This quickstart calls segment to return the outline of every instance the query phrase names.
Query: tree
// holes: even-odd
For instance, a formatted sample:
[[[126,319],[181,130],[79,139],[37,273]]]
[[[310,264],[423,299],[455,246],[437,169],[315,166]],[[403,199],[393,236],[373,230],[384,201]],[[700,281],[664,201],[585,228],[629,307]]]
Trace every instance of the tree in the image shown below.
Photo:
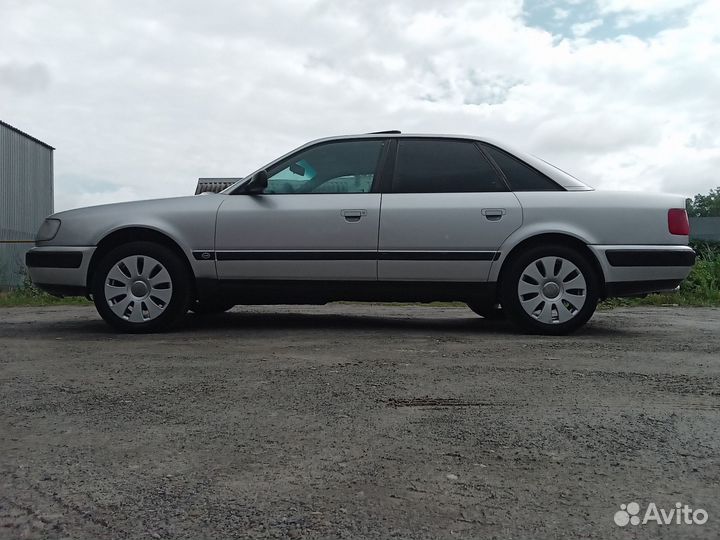
[[[689,217],[720,217],[720,185],[716,188],[710,190],[709,194],[705,195],[701,194],[697,194],[693,199],[687,199],[687,209]]]

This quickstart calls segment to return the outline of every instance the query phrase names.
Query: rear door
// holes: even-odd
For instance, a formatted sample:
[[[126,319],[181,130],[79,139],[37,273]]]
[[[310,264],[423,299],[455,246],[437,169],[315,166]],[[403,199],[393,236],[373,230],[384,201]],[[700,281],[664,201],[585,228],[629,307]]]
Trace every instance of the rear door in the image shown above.
[[[394,172],[390,185],[384,186],[379,234],[378,275],[379,280],[451,281],[486,281],[492,262],[504,240],[522,224],[522,209],[516,196],[511,192],[497,170],[474,141],[444,138],[398,138],[395,156]]]
[[[377,280],[377,256],[380,198],[376,175],[386,143],[385,139],[357,139],[325,142],[300,151],[268,169],[268,188],[260,195],[237,194],[229,196],[220,208],[217,217],[216,252],[219,279],[356,280]]]

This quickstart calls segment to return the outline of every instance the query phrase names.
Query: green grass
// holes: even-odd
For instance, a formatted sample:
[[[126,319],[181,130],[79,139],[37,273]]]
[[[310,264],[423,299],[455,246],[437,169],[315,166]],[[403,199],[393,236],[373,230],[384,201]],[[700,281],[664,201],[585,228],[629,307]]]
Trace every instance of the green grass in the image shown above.
[[[0,292],[0,307],[29,307],[59,305],[91,305],[90,301],[83,297],[69,297],[59,298],[48,294],[35,287],[27,278],[21,287],[5,292]]]

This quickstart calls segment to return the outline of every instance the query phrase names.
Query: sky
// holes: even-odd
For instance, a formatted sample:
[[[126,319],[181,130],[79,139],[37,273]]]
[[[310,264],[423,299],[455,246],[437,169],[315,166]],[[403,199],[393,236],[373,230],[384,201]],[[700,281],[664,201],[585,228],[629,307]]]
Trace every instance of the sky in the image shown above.
[[[194,193],[197,177],[242,177],[276,157],[314,138],[398,128],[404,132],[469,134],[490,137],[542,157],[597,188],[672,192],[691,195],[720,185],[720,0],[265,0],[258,2],[235,0],[65,0],[61,1],[0,0],[0,119],[55,146],[55,208],[59,210],[102,203]]]

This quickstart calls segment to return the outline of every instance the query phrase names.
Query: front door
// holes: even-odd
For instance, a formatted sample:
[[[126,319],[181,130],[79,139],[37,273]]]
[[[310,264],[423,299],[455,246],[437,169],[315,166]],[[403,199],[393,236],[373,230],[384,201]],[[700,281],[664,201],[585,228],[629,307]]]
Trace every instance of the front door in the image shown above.
[[[389,192],[383,193],[379,241],[378,279],[383,280],[445,281],[486,281],[492,262],[505,239],[522,224],[522,209],[517,198],[509,189],[497,171],[473,141],[457,139],[399,138],[397,145],[395,172]]]
[[[353,280],[376,280],[378,233],[380,214],[380,195],[376,180],[385,139],[356,139],[323,143],[303,149],[268,169],[268,188],[260,195],[239,194],[228,196],[219,209],[217,220],[216,252],[219,279]]]

